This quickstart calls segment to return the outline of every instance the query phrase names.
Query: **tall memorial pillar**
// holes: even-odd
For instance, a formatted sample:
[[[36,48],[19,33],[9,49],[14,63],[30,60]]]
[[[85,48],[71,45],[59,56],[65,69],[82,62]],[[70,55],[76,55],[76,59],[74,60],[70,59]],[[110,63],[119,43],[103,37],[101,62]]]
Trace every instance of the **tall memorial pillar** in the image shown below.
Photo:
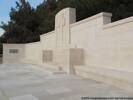
[[[73,70],[73,66],[75,65],[79,65],[79,63],[82,63],[81,60],[83,57],[81,56],[82,54],[82,50],[80,49],[72,48],[71,43],[71,39],[70,24],[75,23],[76,21],[76,10],[72,8],[67,8],[62,10],[56,15],[55,20],[55,26],[56,42],[56,47],[54,51],[53,49],[53,56],[54,60],[53,62],[57,64],[55,65],[58,65],[60,69],[61,69],[67,72],[67,73],[71,73],[75,72]]]
[[[55,20],[55,25],[56,39],[56,47],[59,48],[68,47],[69,46],[71,42],[70,31],[70,24],[74,23],[75,21],[76,23],[76,10],[73,8],[67,8],[62,10],[56,15]]]

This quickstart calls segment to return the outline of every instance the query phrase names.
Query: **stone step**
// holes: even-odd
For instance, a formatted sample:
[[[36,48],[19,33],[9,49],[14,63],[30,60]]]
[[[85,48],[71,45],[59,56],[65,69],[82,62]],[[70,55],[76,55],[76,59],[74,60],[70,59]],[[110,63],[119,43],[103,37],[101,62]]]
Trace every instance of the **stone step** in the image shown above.
[[[60,71],[60,70],[59,66],[56,65],[52,63],[46,63],[41,66],[43,66],[47,69],[55,71]]]
[[[68,74],[64,71],[55,71],[51,73],[55,75],[60,74]]]
[[[116,87],[127,90],[128,91],[133,92],[133,73],[131,72],[122,71],[113,69],[98,67],[81,66],[76,66],[75,69],[77,70],[75,70],[77,75],[80,76],[84,77],[85,78],[92,79],[100,82],[105,83],[116,86]]]
[[[68,74],[64,71],[58,66],[52,63],[46,63],[41,66],[43,68],[44,66],[44,69],[48,71],[51,75],[64,74]]]

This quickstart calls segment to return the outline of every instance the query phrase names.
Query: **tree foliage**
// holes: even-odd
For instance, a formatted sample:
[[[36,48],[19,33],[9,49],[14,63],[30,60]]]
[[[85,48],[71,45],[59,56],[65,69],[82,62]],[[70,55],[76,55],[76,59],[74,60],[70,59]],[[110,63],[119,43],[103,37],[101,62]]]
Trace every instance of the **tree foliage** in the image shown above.
[[[42,34],[46,33],[50,31],[54,30],[55,17],[56,13],[62,9],[67,7],[71,7],[76,8],[77,12],[77,21],[78,21],[96,14],[102,12],[110,12],[113,14],[112,21],[116,21],[121,19],[126,18],[130,16],[133,16],[133,0],[49,0],[45,1],[45,0],[39,5],[38,5],[36,9],[31,7],[31,5],[25,0],[20,0],[16,2],[16,6],[15,8],[11,8],[10,17],[10,21],[6,24],[2,22],[2,24],[1,26],[5,31],[4,35],[2,37],[3,42],[8,43],[24,43],[35,42],[40,40],[39,35]]]
[[[11,8],[10,17],[10,22],[9,20],[8,24],[4,24],[3,22],[2,27],[5,31],[4,38],[4,42],[9,43],[24,43],[31,42],[31,40],[34,41],[38,41],[39,39],[39,35],[36,31],[37,26],[39,25],[39,21],[37,20],[37,16],[35,12],[35,9],[31,7],[29,3],[24,0],[20,0],[19,2],[16,2],[16,8]]]

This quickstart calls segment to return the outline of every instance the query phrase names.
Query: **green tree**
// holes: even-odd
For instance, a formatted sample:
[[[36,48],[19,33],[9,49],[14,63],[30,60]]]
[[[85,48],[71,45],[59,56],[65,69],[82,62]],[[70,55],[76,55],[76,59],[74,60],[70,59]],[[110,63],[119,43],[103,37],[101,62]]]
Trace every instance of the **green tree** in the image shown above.
[[[40,22],[40,24],[37,30],[38,33],[43,34],[48,32],[54,30],[55,16],[55,15],[57,12],[56,13],[57,4],[56,0],[47,0],[45,3],[45,1],[37,7],[36,12],[37,16],[38,14],[38,19]]]
[[[30,6],[29,2],[27,2],[24,0],[19,0],[19,2],[16,2],[16,8],[11,8],[10,16],[10,20],[7,25],[6,23],[5,25],[3,22],[1,27],[5,30],[4,38],[4,42],[9,43],[25,43],[29,42],[38,41],[39,39],[39,35],[40,34],[36,33],[36,28],[39,24],[38,20],[36,20],[37,16],[36,17],[35,9],[34,9]]]

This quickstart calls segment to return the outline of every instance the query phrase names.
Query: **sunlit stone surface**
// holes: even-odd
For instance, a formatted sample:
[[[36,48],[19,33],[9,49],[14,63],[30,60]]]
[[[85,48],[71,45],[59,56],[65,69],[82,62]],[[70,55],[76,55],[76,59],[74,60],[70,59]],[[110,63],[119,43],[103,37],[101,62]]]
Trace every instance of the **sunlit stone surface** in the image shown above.
[[[87,79],[83,79],[79,77],[73,75],[61,74],[52,74],[56,72],[54,70],[44,69],[43,67],[31,65],[23,64],[12,64],[8,65],[4,64],[6,65],[0,65],[0,100],[81,100],[81,97],[86,96],[132,96],[132,94],[128,92],[109,85],[101,83],[91,80]]]
[[[31,95],[26,95],[24,96],[20,96],[9,99],[11,100],[39,100],[37,98]]]

